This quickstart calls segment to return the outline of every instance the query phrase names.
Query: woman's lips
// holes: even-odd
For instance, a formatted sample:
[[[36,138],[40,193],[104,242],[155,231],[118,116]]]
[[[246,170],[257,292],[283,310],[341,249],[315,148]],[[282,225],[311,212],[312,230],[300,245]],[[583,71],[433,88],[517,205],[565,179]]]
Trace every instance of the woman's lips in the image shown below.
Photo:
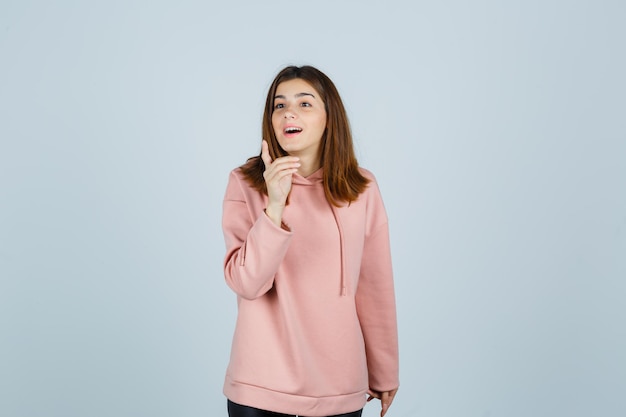
[[[303,129],[301,127],[293,125],[289,125],[284,127],[283,132],[284,136],[287,137],[294,137],[301,133]]]

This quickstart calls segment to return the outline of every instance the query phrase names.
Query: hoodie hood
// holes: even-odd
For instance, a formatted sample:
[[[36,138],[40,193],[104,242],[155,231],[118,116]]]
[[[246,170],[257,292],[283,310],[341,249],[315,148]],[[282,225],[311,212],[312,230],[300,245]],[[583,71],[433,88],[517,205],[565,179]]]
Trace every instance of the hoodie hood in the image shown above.
[[[304,177],[297,173],[292,175],[292,183],[299,185],[311,185],[322,184],[323,180],[323,168],[320,168],[312,173],[308,177]]]

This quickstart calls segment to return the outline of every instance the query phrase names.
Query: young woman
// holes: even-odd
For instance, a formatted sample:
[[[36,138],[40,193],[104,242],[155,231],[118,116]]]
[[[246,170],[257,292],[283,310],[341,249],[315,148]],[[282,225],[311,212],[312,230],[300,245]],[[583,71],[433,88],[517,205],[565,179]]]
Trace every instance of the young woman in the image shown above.
[[[281,70],[270,86],[263,116],[261,153],[230,173],[223,209],[223,228],[227,250],[224,263],[226,283],[237,294],[238,315],[224,388],[230,417],[293,416],[360,416],[365,403],[373,398],[381,399],[383,417],[391,404],[398,388],[398,351],[395,301],[386,212],[374,176],[356,163],[348,120],[340,97],[333,83],[325,74],[310,66],[290,67]]]

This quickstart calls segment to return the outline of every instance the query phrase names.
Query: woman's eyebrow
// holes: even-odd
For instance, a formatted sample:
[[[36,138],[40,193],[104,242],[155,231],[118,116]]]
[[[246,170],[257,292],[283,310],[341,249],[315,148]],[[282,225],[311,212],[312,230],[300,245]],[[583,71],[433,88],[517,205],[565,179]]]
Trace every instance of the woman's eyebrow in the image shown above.
[[[300,92],[302,93],[299,93],[294,96],[295,98],[299,98],[305,96],[310,96],[314,98],[316,97],[313,94],[305,92]],[[277,95],[273,98],[276,99],[285,99],[287,98],[283,95]]]

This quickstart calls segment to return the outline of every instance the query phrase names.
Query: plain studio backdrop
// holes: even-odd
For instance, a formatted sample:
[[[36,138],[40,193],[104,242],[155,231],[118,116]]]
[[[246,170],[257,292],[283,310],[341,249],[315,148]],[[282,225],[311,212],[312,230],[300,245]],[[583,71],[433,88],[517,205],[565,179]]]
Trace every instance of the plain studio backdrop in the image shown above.
[[[229,171],[259,152],[261,115],[267,88],[278,70],[289,64],[313,64],[328,74],[338,87],[350,115],[359,162],[377,175],[389,215],[398,300],[402,385],[389,417],[619,417],[626,415],[626,62],[626,5],[619,0],[403,1],[2,1],[0,8],[0,415],[5,417],[134,416],[226,416],[225,401],[221,391],[236,313],[236,298],[224,283],[221,205]],[[367,405],[364,416],[378,416],[379,402]]]

